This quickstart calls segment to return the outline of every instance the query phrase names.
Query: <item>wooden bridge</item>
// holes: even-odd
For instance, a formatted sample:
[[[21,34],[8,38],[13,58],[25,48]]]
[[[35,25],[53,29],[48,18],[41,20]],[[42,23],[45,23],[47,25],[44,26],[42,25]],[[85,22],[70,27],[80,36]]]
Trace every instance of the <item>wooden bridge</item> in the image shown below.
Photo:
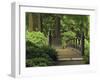
[[[57,52],[58,56],[58,65],[70,65],[79,64],[83,64],[83,58],[80,51],[77,49],[70,47],[68,47],[64,49],[58,48],[56,49],[58,53]]]

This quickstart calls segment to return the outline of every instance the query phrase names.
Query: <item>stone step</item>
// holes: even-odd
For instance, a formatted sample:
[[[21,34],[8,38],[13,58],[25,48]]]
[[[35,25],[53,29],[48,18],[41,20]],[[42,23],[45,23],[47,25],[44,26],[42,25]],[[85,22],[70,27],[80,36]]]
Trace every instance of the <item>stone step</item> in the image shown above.
[[[79,65],[84,64],[84,61],[82,60],[62,60],[58,61],[58,64],[56,65]]]
[[[80,61],[84,59],[82,58],[58,58],[59,61],[63,61],[74,60],[80,60]]]
[[[82,58],[82,56],[58,56],[58,58]]]

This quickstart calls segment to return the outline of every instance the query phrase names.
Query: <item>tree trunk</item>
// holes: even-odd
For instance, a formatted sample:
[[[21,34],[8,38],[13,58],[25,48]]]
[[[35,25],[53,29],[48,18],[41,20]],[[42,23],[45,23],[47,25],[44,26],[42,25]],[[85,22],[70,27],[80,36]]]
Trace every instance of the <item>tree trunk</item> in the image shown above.
[[[52,45],[52,41],[51,30],[49,30],[49,45],[51,46]]]
[[[42,23],[41,20],[41,14],[39,12],[38,17],[38,28],[40,32],[41,30],[42,26],[41,28]]]
[[[40,31],[43,32],[42,20],[42,15],[41,13],[39,17],[40,23]]]
[[[28,31],[33,31],[33,22],[32,13],[29,13],[29,18],[28,22],[29,20],[28,24],[29,22]]]
[[[39,14],[35,14],[29,13],[29,26],[28,30],[31,31],[41,31],[41,16],[39,12]]]
[[[56,45],[60,45],[60,17],[59,19],[58,15],[56,15],[55,20],[56,25],[55,28],[56,38],[56,42],[55,40],[56,44]]]
[[[34,31],[38,31],[39,29],[39,24],[38,26],[39,21],[38,18],[38,14],[33,14],[33,29]]]

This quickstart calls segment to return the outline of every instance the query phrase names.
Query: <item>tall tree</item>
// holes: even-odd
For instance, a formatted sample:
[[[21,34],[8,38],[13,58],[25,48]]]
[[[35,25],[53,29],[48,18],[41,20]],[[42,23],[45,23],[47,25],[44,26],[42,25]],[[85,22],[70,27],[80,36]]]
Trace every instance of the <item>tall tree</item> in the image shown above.
[[[33,18],[32,13],[28,13],[29,18],[28,21],[28,25],[29,23],[28,28],[29,31],[33,31]]]
[[[31,31],[40,31],[41,29],[41,23],[42,25],[41,21],[41,17],[40,13],[28,13],[28,30]]]
[[[56,45],[60,45],[61,39],[60,41],[61,37],[60,26],[60,19],[59,15],[56,15],[55,18],[55,27],[56,39],[55,38]]]

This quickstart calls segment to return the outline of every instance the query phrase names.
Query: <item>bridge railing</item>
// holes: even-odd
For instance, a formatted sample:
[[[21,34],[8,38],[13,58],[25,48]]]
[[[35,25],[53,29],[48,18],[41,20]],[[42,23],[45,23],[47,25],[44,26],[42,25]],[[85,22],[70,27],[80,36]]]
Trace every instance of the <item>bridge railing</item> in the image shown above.
[[[80,36],[82,37],[76,37],[72,39],[66,41],[66,43],[68,47],[72,47],[76,48],[80,50],[82,55],[84,55],[84,42],[85,44],[84,39],[84,33]]]

